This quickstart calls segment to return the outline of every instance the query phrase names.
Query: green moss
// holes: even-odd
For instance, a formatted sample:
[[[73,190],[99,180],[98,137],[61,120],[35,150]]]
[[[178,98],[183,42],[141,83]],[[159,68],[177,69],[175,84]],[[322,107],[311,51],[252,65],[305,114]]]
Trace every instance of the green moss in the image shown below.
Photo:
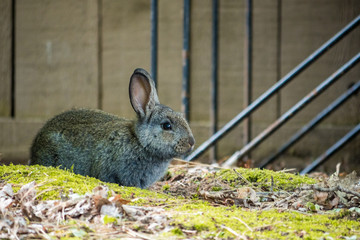
[[[305,176],[301,176],[289,173],[281,172],[277,172],[270,170],[251,169],[243,168],[236,169],[227,169],[217,172],[215,176],[229,183],[235,187],[243,185],[248,185],[249,183],[267,190],[269,190],[272,186],[274,191],[278,191],[282,190],[287,191],[292,190],[297,187],[303,184],[312,184],[316,183],[316,180]],[[273,183],[271,182],[273,178]]]
[[[173,226],[181,226],[187,229],[198,231],[202,238],[212,238],[216,236],[223,238],[233,238],[236,236],[227,229],[230,229],[239,234],[243,235],[256,239],[287,239],[296,238],[302,234],[309,239],[317,239],[325,237],[337,238],[341,237],[351,236],[355,234],[359,234],[360,228],[360,223],[356,221],[350,221],[345,219],[333,220],[333,214],[304,214],[293,211],[285,211],[271,210],[267,211],[245,210],[234,207],[213,207],[206,203],[198,202],[194,204],[185,204],[174,209],[178,213],[173,216]]]
[[[162,187],[163,191],[166,191],[170,189],[170,185],[166,184]]]
[[[173,235],[182,236],[184,235],[181,229],[177,228],[175,228],[171,230],[171,232]]]
[[[105,225],[111,223],[117,223],[117,218],[110,216],[106,215],[103,217],[103,221]]]
[[[9,165],[0,165],[0,180],[6,181],[14,185],[13,188],[15,192],[22,186],[35,180],[37,187],[38,198],[43,200],[60,199],[60,195],[68,195],[70,190],[74,193],[82,195],[86,193],[90,193],[96,186],[105,185],[109,187],[109,189],[121,195],[124,199],[135,198],[140,198],[136,202],[137,204],[147,198],[156,199],[169,199],[168,195],[156,193],[151,191],[132,187],[125,187],[112,183],[105,183],[95,178],[79,175],[67,170],[63,170],[58,168],[35,165],[30,166],[26,165]],[[150,201],[146,201],[148,205]],[[156,206],[156,201],[153,202]]]
[[[223,189],[221,187],[215,186],[213,188],[212,186],[212,191],[220,191]]]

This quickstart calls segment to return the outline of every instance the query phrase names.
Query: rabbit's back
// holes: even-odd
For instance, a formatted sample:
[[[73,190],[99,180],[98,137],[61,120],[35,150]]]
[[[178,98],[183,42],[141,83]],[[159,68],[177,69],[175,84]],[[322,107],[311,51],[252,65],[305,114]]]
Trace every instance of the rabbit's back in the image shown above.
[[[122,119],[114,115],[104,112],[100,110],[80,108],[81,109],[73,109],[60,114],[56,116],[50,120],[46,123],[48,127],[54,127],[58,128],[61,125],[65,124],[70,126],[70,125],[74,126],[75,125],[81,125],[101,123],[106,123],[106,122],[122,120]]]
[[[123,151],[123,145],[129,143],[129,138],[132,134],[132,122],[104,112],[99,110],[81,109],[75,109],[60,114],[49,120],[39,132],[35,138],[31,150],[31,160],[30,164],[39,164],[47,166],[60,166],[68,169],[73,168],[75,173],[97,177],[100,173],[101,165],[107,164],[102,162],[107,155],[115,154],[115,150],[119,151]],[[117,147],[111,146],[115,141],[119,143]]]

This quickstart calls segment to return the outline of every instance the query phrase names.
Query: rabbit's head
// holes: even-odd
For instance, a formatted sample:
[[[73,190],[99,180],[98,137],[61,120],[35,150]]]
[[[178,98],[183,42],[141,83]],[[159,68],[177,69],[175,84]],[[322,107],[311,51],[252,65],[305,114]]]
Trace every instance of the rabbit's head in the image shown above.
[[[136,136],[143,148],[150,153],[162,159],[168,159],[178,156],[182,156],[188,153],[193,149],[195,142],[193,135],[189,126],[182,114],[174,111],[170,108],[161,104],[160,104],[154,83],[150,75],[144,69],[136,69],[131,77],[129,89],[130,101],[132,106],[138,117],[138,118],[135,128]]]

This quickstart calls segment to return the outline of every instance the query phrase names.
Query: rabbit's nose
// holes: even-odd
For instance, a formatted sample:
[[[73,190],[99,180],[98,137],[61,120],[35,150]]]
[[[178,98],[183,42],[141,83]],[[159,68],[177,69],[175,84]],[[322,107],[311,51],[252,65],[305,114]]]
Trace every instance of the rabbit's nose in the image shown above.
[[[188,142],[191,147],[193,147],[195,143],[195,141],[194,137],[191,136],[189,139],[189,142]]]

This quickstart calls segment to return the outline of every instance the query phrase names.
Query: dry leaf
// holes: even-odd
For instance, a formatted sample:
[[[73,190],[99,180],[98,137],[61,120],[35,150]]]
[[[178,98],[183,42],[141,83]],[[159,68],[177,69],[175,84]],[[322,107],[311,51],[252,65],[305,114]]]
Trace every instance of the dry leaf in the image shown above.
[[[100,213],[100,211],[103,205],[111,205],[111,203],[108,199],[104,198],[100,195],[94,195],[92,198],[94,202],[96,210],[97,210],[97,213]]]
[[[13,197],[14,195],[13,190],[11,184],[7,183],[9,184],[7,184],[4,186],[3,187],[0,191],[0,198],[7,197]]]
[[[329,195],[329,193],[328,192],[324,192],[314,191],[314,197],[315,201],[319,204],[325,204],[326,201]]]
[[[111,201],[111,202],[118,206],[120,203],[120,205],[127,204],[131,202],[130,200],[123,199],[120,194],[116,194],[116,195],[108,199]]]
[[[22,186],[20,190],[17,192],[16,197],[19,201],[27,202],[32,201],[35,199],[36,195],[35,184],[36,186],[35,181],[34,181]]]
[[[99,195],[103,198],[107,198],[108,196],[109,188],[106,186],[98,186],[93,189],[93,194],[95,195]]]
[[[237,190],[237,198],[244,199],[249,199],[254,203],[259,201],[259,197],[257,195],[255,190],[249,187],[243,187],[238,189]]]
[[[339,197],[335,196],[337,197],[335,197],[330,201],[328,205],[329,207],[329,209],[333,209],[334,207],[338,207],[336,206],[338,205],[340,201]]]

